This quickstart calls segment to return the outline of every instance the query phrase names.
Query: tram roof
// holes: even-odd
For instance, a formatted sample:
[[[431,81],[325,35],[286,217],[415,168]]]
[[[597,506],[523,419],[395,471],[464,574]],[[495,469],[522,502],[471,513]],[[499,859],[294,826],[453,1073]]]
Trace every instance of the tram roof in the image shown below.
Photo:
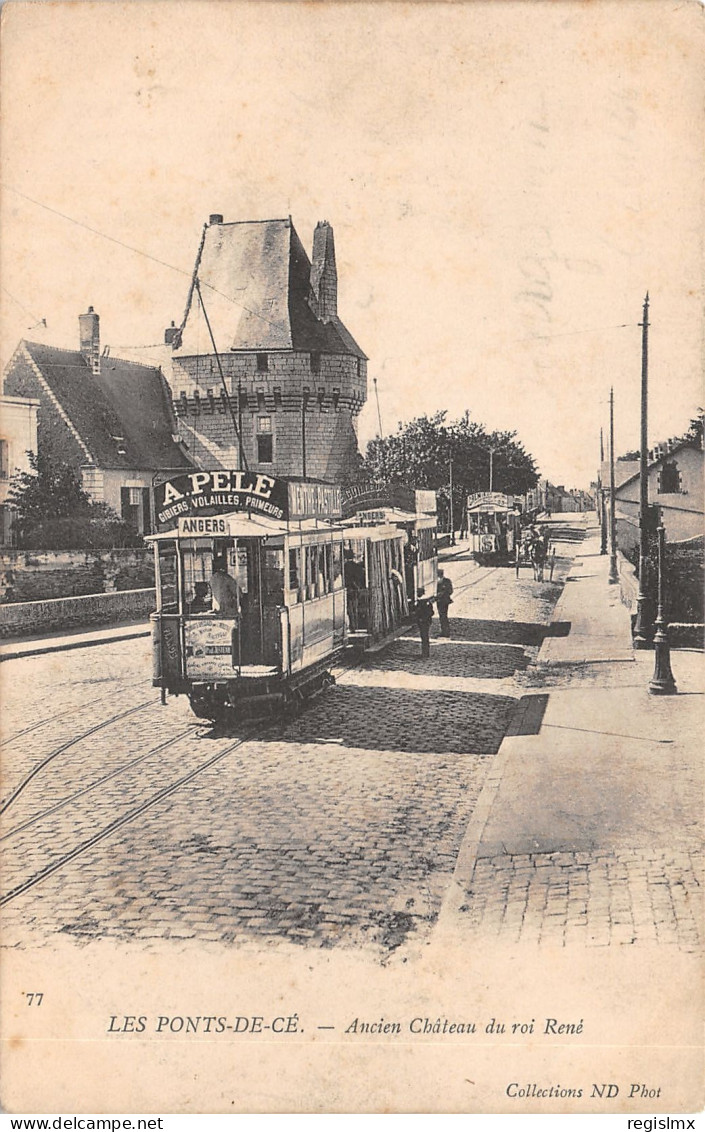
[[[346,522],[343,526],[343,536],[345,540],[374,541],[383,541],[396,538],[405,540],[406,534],[400,527],[388,523],[375,525],[359,526]]]

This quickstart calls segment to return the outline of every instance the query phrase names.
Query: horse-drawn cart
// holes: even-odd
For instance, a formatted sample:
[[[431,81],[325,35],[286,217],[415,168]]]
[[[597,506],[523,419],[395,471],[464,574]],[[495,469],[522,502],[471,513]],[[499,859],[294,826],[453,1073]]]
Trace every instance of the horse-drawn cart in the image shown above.
[[[516,577],[518,578],[522,566],[531,567],[535,581],[544,581],[547,569],[549,573],[548,580],[552,581],[555,564],[555,547],[551,547],[548,532],[540,533],[532,528],[523,531],[522,537],[517,540],[515,551],[515,565]]]

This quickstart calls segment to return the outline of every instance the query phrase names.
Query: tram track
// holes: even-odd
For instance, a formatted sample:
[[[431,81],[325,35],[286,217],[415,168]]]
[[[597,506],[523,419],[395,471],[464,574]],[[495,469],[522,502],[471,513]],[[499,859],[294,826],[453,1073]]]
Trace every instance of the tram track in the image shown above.
[[[114,715],[107,720],[103,720],[78,735],[71,738],[42,758],[24,778],[4,802],[0,806],[0,815],[4,814],[29,784],[49,763],[69,749],[99,731],[116,723],[133,714],[157,703],[158,699],[150,699]]]
[[[0,843],[8,841],[26,829],[50,816],[94,790],[145,761],[149,758],[190,735],[201,738],[195,733],[198,728],[203,729],[202,725],[193,723],[178,733],[149,750],[107,773],[88,785],[44,810],[39,812],[0,836]]]
[[[157,792],[147,799],[120,816],[76,846],[0,897],[0,907],[21,896],[125,826],[139,817],[203,773],[249,742],[262,738],[267,731],[282,725],[279,720],[260,728],[254,727],[250,732],[239,737],[231,744]],[[152,755],[184,738],[184,734],[164,742],[148,754]],[[12,833],[20,832],[18,826]]]
[[[84,701],[52,716],[38,721],[16,732],[12,736],[0,738],[0,747],[6,748],[22,737],[42,727],[56,722],[110,697],[111,693],[107,692],[90,700]],[[131,682],[125,686],[129,689],[137,686],[144,685],[144,679]]]

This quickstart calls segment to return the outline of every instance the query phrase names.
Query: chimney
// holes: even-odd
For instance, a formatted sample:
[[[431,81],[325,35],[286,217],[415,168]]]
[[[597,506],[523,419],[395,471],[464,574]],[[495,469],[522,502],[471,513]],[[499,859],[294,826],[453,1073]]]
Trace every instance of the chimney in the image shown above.
[[[172,345],[178,332],[178,328],[175,325],[174,321],[172,319],[170,327],[166,328],[164,335],[164,341],[166,345]]]
[[[223,225],[223,214],[211,214],[209,218],[209,225]]]
[[[99,316],[94,311],[93,307],[89,306],[88,311],[84,314],[79,315],[80,351],[90,366],[94,375],[100,375],[100,341]]]
[[[320,320],[326,323],[337,316],[337,276],[333,229],[327,221],[318,222],[314,233],[312,263],[310,277],[311,288],[314,296],[314,312]]]

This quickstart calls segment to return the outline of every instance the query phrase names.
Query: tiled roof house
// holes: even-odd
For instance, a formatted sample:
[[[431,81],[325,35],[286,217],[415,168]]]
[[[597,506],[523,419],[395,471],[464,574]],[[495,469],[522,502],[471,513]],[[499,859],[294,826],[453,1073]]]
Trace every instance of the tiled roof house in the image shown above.
[[[4,394],[38,401],[37,441],[39,449],[56,462],[68,462],[80,473],[84,488],[96,502],[104,502],[141,532],[149,530],[149,489],[155,470],[188,468],[194,464],[178,441],[178,432],[167,385],[160,369],[100,353],[99,316],[91,309],[79,317],[80,349],[75,351],[22,340],[4,371]]]

